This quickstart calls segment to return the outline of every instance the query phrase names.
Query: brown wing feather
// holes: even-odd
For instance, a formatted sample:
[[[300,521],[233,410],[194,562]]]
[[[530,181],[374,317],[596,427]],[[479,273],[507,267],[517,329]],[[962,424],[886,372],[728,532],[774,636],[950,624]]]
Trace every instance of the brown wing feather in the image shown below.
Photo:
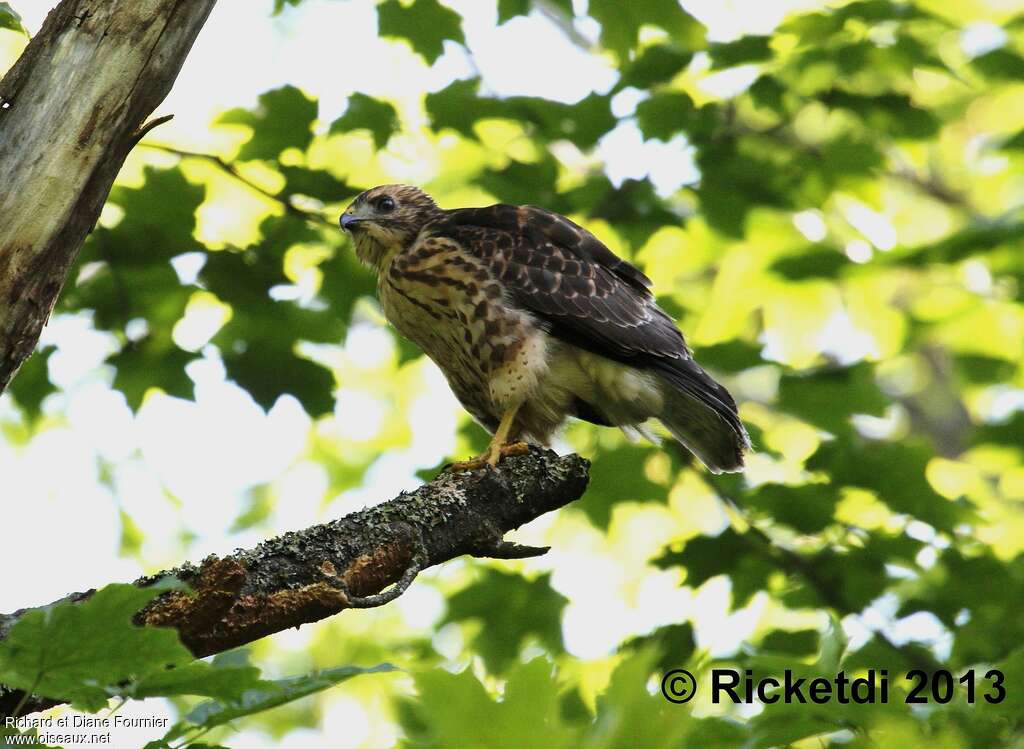
[[[493,273],[500,279],[514,302],[533,313],[550,326],[552,335],[615,360],[639,364],[638,358],[686,359],[690,356],[682,335],[668,316],[656,306],[649,290],[651,282],[641,271],[615,255],[590,232],[564,217],[534,206],[519,207],[501,204],[489,207],[446,211],[444,219],[432,229],[436,233],[449,236],[489,263]]]
[[[640,270],[618,257],[587,230],[562,216],[536,207],[499,204],[492,207],[449,210],[428,231],[457,240],[468,251],[487,262],[492,273],[501,281],[512,302],[527,310],[547,326],[551,335],[581,348],[636,367],[656,371],[680,390],[711,408],[732,428],[740,455],[747,439],[732,396],[694,362],[684,339],[673,320],[657,306],[649,290],[651,282]]]

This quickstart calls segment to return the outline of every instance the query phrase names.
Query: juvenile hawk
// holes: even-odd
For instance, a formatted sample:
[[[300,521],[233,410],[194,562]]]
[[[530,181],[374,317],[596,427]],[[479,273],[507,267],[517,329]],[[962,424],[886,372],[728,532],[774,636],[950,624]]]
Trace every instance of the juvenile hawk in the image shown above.
[[[499,205],[443,211],[418,187],[384,184],[361,193],[341,216],[340,225],[352,234],[358,258],[377,272],[379,297],[386,317],[401,333],[422,348],[442,370],[459,401],[494,437],[484,455],[455,467],[465,469],[497,464],[501,457],[524,449],[518,438],[545,443],[568,416],[649,436],[646,420],[658,418],[671,434],[715,473],[741,470],[749,440],[730,393],[697,365],[672,319],[655,304],[646,275],[616,256],[591,233],[562,216],[534,206]]]

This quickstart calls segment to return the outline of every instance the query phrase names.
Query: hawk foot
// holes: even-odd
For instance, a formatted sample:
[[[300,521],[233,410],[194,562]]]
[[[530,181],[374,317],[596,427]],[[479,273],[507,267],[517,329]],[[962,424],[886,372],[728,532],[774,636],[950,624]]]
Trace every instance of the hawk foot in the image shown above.
[[[459,472],[477,470],[488,466],[495,469],[502,458],[513,456],[522,455],[529,453],[529,447],[525,442],[517,441],[518,442],[496,444],[492,443],[484,453],[479,456],[466,461],[454,462],[450,467],[451,471]]]

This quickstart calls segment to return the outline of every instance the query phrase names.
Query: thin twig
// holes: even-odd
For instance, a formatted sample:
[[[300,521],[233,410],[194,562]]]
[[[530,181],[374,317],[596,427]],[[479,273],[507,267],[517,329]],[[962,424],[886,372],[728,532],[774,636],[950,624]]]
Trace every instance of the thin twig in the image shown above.
[[[172,114],[168,114],[154,119],[140,126],[132,135],[133,141],[137,144],[152,130],[160,125],[170,121],[175,116]]]
[[[289,195],[269,191],[246,177],[240,172],[235,164],[214,154],[190,151],[162,144],[141,141],[139,145],[181,157],[205,161],[214,165],[223,172],[243,184],[256,193],[283,206],[286,211],[296,217],[325,227],[336,228],[336,222],[316,212],[303,209],[298,207],[291,202]]]

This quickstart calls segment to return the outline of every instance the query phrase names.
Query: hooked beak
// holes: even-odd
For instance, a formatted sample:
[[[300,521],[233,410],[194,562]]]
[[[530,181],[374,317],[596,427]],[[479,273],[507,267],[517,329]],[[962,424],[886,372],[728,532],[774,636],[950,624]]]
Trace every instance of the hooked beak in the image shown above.
[[[339,222],[342,229],[350,231],[355,226],[359,223],[360,219],[348,213],[341,215]]]

